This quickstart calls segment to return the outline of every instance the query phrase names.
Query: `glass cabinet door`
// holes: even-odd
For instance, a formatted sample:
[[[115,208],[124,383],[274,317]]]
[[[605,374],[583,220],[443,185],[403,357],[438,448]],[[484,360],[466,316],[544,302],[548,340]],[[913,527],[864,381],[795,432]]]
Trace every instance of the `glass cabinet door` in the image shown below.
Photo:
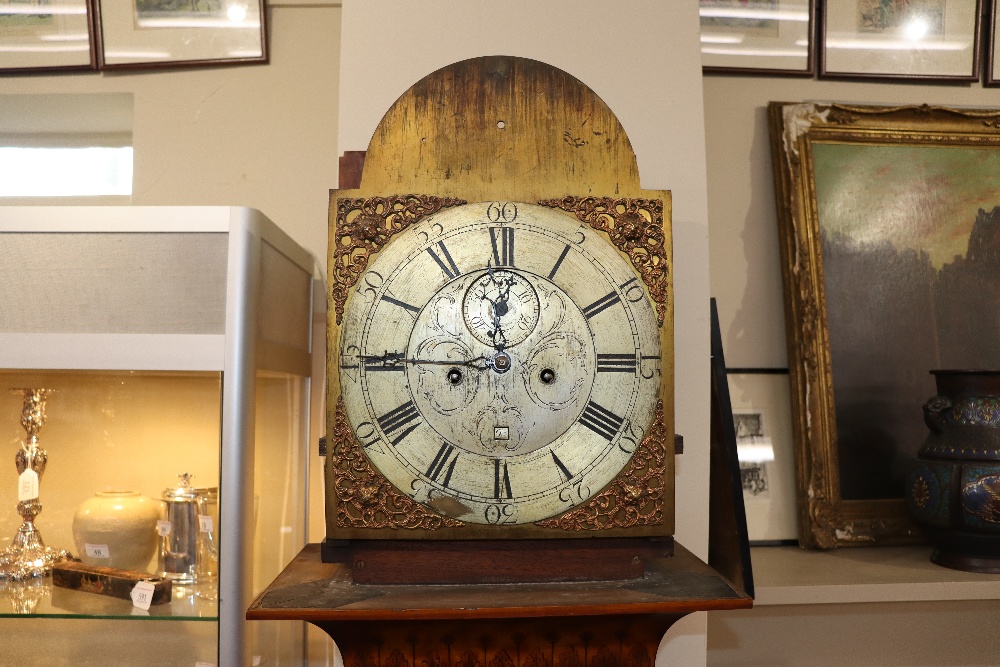
[[[87,564],[144,572],[154,579],[163,578],[164,521],[168,518],[164,492],[178,485],[178,475],[186,474],[193,487],[218,490],[219,480],[222,374],[217,372],[54,371],[0,370],[0,549],[8,549],[24,519],[18,512],[18,474],[14,457],[28,436],[20,421],[24,400],[23,388],[47,388],[38,445],[48,457],[38,483],[38,498],[43,508],[32,521],[48,547],[65,550]],[[101,664],[185,664],[216,664],[218,607],[216,576],[207,576],[189,583],[171,581],[171,600],[145,610],[135,607],[130,600],[86,590],[55,586],[51,577],[25,581],[0,581],[0,633],[25,640],[7,642],[2,663],[22,665],[85,664],[101,655]],[[210,546],[216,526],[207,526],[200,543]],[[99,643],[101,651],[87,655],[83,647]],[[125,634],[115,621],[124,619],[131,623]],[[205,552],[207,572],[212,573],[211,552]],[[174,623],[150,625],[142,621],[166,621]]]

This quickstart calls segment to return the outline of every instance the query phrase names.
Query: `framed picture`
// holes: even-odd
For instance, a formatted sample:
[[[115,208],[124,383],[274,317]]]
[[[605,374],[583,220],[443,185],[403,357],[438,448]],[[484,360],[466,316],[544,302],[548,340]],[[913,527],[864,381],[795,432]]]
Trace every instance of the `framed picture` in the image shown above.
[[[1000,86],[1000,44],[998,40],[1000,33],[998,29],[998,0],[991,0],[991,10],[989,15],[988,28],[988,39],[987,46],[983,48],[986,55],[986,73],[984,83],[987,86]]]
[[[736,437],[737,450],[750,544],[778,544],[798,541],[796,510],[795,454],[793,445],[788,373],[781,371],[746,370],[730,369],[728,379]]]
[[[775,177],[788,338],[793,433],[797,455],[797,485],[800,539],[805,546],[903,543],[918,536],[903,507],[905,476],[927,432],[921,406],[935,394],[934,369],[1000,368],[1000,347],[995,342],[1000,326],[1000,110],[968,110],[923,106],[880,107],[771,102],[768,109]]]
[[[832,78],[905,78],[935,80],[975,81],[979,78],[978,46],[980,30],[981,0],[840,0],[823,3],[822,34],[820,41],[820,76]]]
[[[41,70],[83,70],[96,68],[95,48],[92,27],[92,6],[90,0],[0,0],[0,74],[37,73]]]
[[[702,63],[704,72],[760,74],[811,75],[814,69],[813,47],[815,0],[699,0]]]
[[[263,0],[120,0],[100,3],[98,14],[100,45],[100,69],[107,69],[260,63],[267,63],[266,15]]]

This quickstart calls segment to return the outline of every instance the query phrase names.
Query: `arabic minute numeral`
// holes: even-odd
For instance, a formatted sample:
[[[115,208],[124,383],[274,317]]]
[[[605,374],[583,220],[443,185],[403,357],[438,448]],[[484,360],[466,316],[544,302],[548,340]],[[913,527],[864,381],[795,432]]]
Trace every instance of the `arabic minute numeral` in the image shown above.
[[[487,208],[486,215],[489,221],[495,223],[509,223],[514,221],[517,217],[518,210],[516,204],[512,202],[491,202]]]
[[[516,505],[509,503],[488,504],[484,511],[484,517],[488,524],[497,525],[514,523],[516,518]]]
[[[631,303],[636,303],[640,301],[644,298],[644,291],[638,282],[637,278],[633,278],[618,286],[624,296],[625,299]]]

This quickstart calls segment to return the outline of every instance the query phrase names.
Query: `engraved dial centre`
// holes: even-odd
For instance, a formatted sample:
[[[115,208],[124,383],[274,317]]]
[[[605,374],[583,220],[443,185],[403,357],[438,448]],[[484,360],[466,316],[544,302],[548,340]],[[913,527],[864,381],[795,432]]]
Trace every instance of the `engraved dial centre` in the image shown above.
[[[592,336],[581,310],[561,289],[539,276],[503,270],[476,272],[449,283],[436,293],[417,317],[407,345],[413,357],[436,362],[410,364],[406,371],[415,404],[431,428],[447,442],[472,453],[487,456],[525,455],[552,443],[579,419],[586,405],[598,361]],[[488,315],[494,320],[511,324],[510,334],[491,335],[491,327],[478,325]],[[462,368],[460,376],[446,362],[483,358],[481,369]]]

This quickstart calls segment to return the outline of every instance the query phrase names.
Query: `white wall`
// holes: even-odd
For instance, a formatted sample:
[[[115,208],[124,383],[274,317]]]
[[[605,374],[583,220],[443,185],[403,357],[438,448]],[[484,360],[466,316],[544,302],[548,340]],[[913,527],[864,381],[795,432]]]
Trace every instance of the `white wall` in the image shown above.
[[[345,0],[341,68],[340,150],[365,150],[382,115],[408,87],[430,73],[450,63],[477,56],[499,54],[528,57],[559,67],[591,87],[618,116],[636,152],[642,187],[669,189],[673,194],[676,386],[677,431],[685,436],[686,452],[677,463],[677,540],[702,557],[707,554],[708,411],[709,407],[707,220],[700,62],[697,4],[655,1],[610,3],[600,0],[563,0],[541,3],[524,0],[478,3],[456,0],[416,3],[387,0]],[[694,615],[675,626],[657,658],[659,664],[703,664],[705,615]]]
[[[264,65],[108,74],[76,73],[71,75],[7,77],[0,80],[0,95],[51,93],[130,93],[134,96],[133,135],[135,161],[133,205],[240,205],[258,208],[316,256],[326,257],[326,213],[329,188],[336,186],[340,8],[333,4],[320,6],[274,6],[270,11],[271,63]]]

